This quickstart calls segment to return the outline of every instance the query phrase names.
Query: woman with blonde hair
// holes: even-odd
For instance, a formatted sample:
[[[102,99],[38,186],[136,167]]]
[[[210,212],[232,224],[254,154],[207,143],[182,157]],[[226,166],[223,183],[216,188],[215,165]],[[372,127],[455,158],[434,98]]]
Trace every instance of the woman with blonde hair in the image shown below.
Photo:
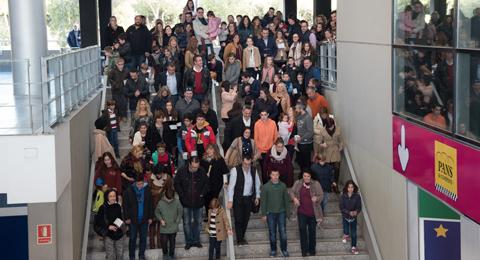
[[[164,108],[167,101],[171,99],[171,94],[170,89],[166,86],[162,86],[157,93],[157,94],[152,101],[151,108],[152,115],[153,113],[154,115],[156,111],[162,111]]]
[[[146,122],[148,126],[152,121],[153,117],[150,106],[146,99],[140,99],[137,104],[136,111],[133,116],[131,122],[130,130],[129,135],[129,143],[132,144],[134,135],[138,130],[140,122]]]
[[[154,30],[152,34],[152,42],[153,40],[156,44],[156,46],[158,46],[162,49],[164,41],[163,39],[164,35],[163,23],[161,20],[157,20],[155,24]]]
[[[200,165],[202,167],[207,171],[207,176],[209,177],[210,185],[209,192],[205,196],[205,207],[208,211],[210,201],[215,198],[219,199],[218,198],[220,192],[223,186],[224,182],[224,175],[229,174],[229,169],[226,164],[224,159],[219,152],[216,144],[210,143],[206,146],[206,151],[201,160]]]
[[[293,158],[294,148],[295,150],[295,145],[294,136],[297,135],[297,127],[296,123],[297,119],[297,114],[295,110],[295,107],[291,106],[287,109],[288,123],[293,125],[292,126],[289,130],[289,137],[288,141],[285,145],[289,153],[291,158]]]
[[[121,163],[120,168],[122,180],[122,193],[131,185],[135,182],[135,177],[138,173],[142,173],[145,165],[145,161],[143,158],[143,152],[144,150],[143,145],[135,145],[131,150],[124,158]]]
[[[289,107],[290,107],[290,97],[287,92],[287,90],[285,84],[281,82],[280,78],[278,84],[276,81],[276,91],[272,94],[272,98],[276,101],[277,106],[278,114],[285,113],[287,112]],[[281,77],[281,75],[276,73],[275,78],[277,78]],[[282,119],[278,120],[281,121],[281,120]]]
[[[193,58],[195,55],[199,55],[198,46],[198,41],[196,38],[192,37],[188,43],[186,48],[185,55],[185,71],[189,70],[189,69],[193,68],[194,64],[193,63]]]
[[[179,46],[179,42],[176,36],[171,36],[169,39],[168,43],[168,47],[167,47],[171,52],[173,57],[177,60],[179,60],[179,55],[181,55],[181,51]]]

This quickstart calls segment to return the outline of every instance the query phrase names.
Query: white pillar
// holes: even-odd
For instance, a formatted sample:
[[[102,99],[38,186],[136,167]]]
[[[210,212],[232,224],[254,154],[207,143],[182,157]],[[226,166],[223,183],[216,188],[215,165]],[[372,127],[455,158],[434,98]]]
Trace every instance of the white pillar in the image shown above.
[[[30,67],[27,68],[25,62],[13,63],[13,83],[27,83],[28,77],[31,82],[38,83],[42,81],[41,72],[40,57],[44,57],[48,55],[45,4],[45,0],[8,0],[9,8],[12,60],[29,60]],[[20,96],[28,95],[28,84],[14,84],[14,96]],[[41,84],[30,84],[30,95],[41,96]]]

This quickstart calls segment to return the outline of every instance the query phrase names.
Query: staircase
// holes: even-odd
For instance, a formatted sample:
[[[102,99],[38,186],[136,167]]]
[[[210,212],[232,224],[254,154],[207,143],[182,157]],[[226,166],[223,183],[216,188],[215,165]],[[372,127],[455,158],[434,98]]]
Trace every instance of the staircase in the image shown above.
[[[350,238],[346,244],[342,243],[343,230],[342,219],[339,207],[340,194],[330,193],[325,210],[326,214],[324,218],[323,230],[317,228],[316,238],[317,236],[317,254],[313,257],[307,259],[335,260],[368,260],[369,258],[364,239],[362,237],[362,229],[357,226],[357,249],[360,255],[354,255],[351,253]],[[250,219],[245,237],[249,244],[242,247],[235,246],[234,250],[236,259],[251,259],[262,260],[271,259],[269,256],[270,248],[268,227],[266,222],[261,219],[261,213],[256,214],[252,214]],[[184,250],[185,242],[185,237],[183,231],[183,226],[181,223],[176,238],[175,260],[193,259],[198,260],[208,259],[208,253],[209,239],[208,234],[202,231],[200,237],[203,248],[197,248],[193,247],[188,250]],[[298,226],[296,221],[291,221],[287,219],[287,249],[290,255],[290,259],[306,259],[301,256],[300,241]],[[93,222],[94,216],[92,213],[88,236],[87,260],[105,259],[105,250],[103,242],[99,241],[99,237],[93,230]],[[128,117],[128,122],[120,122],[122,131],[118,134],[119,144],[119,150],[121,157],[117,159],[118,163],[128,154],[132,147],[128,142],[128,136],[130,124],[130,117]],[[147,247],[145,255],[147,259],[162,259],[163,254],[161,249],[149,249],[149,239],[147,236]],[[217,136],[223,143],[223,133],[224,125],[220,117],[221,102],[219,93],[217,96],[217,111],[219,122],[219,133]],[[129,238],[124,235],[124,259],[129,259],[128,254],[128,246]],[[221,250],[222,259],[226,259],[226,241],[223,241]],[[294,180],[299,173],[298,164],[294,163]],[[283,258],[280,251],[277,251],[277,258]],[[277,234],[278,246],[280,250],[279,236]],[[234,219],[232,219],[231,227],[234,228]],[[138,252],[138,237],[137,239],[137,254]],[[293,207],[293,201],[289,204]],[[202,221],[202,225],[206,224]]]

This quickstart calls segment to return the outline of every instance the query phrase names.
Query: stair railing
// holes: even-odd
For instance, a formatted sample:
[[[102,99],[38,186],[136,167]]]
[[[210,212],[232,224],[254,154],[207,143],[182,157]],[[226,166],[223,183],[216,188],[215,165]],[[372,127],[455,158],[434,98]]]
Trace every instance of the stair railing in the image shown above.
[[[227,257],[231,260],[235,260],[233,237],[232,235],[228,235],[226,243],[227,251]],[[223,206],[225,210],[229,223],[233,226],[233,223],[232,223],[230,210],[227,210],[228,200],[228,190],[224,187],[222,188],[223,192]],[[218,86],[217,84],[213,84],[217,81],[213,81],[212,86],[211,92],[212,96],[212,109],[218,113],[217,107],[216,96],[216,89]],[[216,140],[217,146],[222,157],[224,157],[224,151],[219,138],[216,138]],[[227,182],[227,174],[223,174],[224,182]]]
[[[372,242],[375,255],[377,260],[382,260],[378,245],[369,216],[367,208],[363,199],[362,200],[362,206],[363,210],[362,210],[368,232]],[[350,158],[348,150],[346,146],[344,146],[343,150],[351,176],[352,180],[360,187],[359,183],[356,177],[352,162]]]

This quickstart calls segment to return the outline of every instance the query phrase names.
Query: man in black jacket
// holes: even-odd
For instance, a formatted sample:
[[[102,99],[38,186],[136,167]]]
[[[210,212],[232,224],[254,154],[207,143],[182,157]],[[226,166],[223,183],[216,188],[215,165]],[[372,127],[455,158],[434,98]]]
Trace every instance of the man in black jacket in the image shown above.
[[[138,101],[141,99],[147,99],[147,103],[149,101],[147,98],[150,94],[145,80],[139,78],[139,74],[136,68],[133,67],[130,72],[130,77],[127,81],[123,92],[126,98],[129,98],[129,108],[131,113],[131,117],[135,113]]]
[[[198,156],[194,156],[189,159],[188,164],[178,169],[175,177],[174,188],[178,195],[183,208],[183,221],[186,244],[185,249],[188,250],[193,246],[200,248],[202,247],[199,241],[200,231],[201,231],[204,201],[204,196],[208,192],[210,184],[206,174],[206,170],[200,167],[200,160]],[[194,220],[193,229],[191,223],[192,214]]]
[[[154,87],[157,93],[161,86],[167,86],[172,94],[171,98],[175,104],[179,99],[184,97],[183,90],[183,79],[181,73],[174,71],[176,70],[176,66],[174,62],[170,62],[167,66],[167,72],[161,72],[158,79],[154,82]]]
[[[131,55],[132,61],[132,68],[138,68],[141,64],[145,62],[146,56],[150,55],[151,49],[151,34],[146,26],[142,24],[142,17],[138,14],[135,18],[135,24],[131,25],[127,30],[126,33],[132,49],[132,57]]]
[[[125,224],[129,225],[130,230],[129,249],[129,255],[130,259],[135,259],[135,252],[137,237],[137,233],[140,233],[139,251],[138,256],[140,260],[145,259],[146,240],[148,227],[152,222],[154,214],[154,209],[152,193],[146,182],[144,181],[143,174],[137,172],[135,178],[135,184],[128,187],[126,191],[123,194],[123,209]]]
[[[297,33],[299,36],[299,38],[302,34],[301,33],[301,27],[297,19],[296,14],[292,13],[288,15],[288,29],[286,34],[285,32],[285,35],[290,43],[292,42],[292,38],[293,34]]]
[[[242,134],[245,127],[249,126],[251,130],[251,136],[254,137],[254,127],[255,123],[259,118],[251,118],[252,112],[252,107],[249,105],[245,105],[242,109],[242,114],[232,119],[227,126],[224,131],[224,138],[223,147],[226,152],[235,138],[240,137]]]
[[[203,61],[201,55],[195,55],[193,59],[194,63],[193,67],[185,72],[183,84],[184,84],[184,89],[188,88],[192,88],[193,92],[193,98],[197,100],[200,103],[206,94],[210,93],[211,89],[211,85],[212,85],[210,72],[207,68],[203,66]],[[197,81],[197,78],[201,78],[200,82]]]
[[[212,109],[210,107],[210,98],[206,97],[205,96],[202,100],[200,108],[196,109],[192,112],[193,116],[195,117],[200,113],[204,113],[206,116],[206,122],[208,122],[213,131],[215,135],[217,135],[218,129],[218,120],[216,112]]]

